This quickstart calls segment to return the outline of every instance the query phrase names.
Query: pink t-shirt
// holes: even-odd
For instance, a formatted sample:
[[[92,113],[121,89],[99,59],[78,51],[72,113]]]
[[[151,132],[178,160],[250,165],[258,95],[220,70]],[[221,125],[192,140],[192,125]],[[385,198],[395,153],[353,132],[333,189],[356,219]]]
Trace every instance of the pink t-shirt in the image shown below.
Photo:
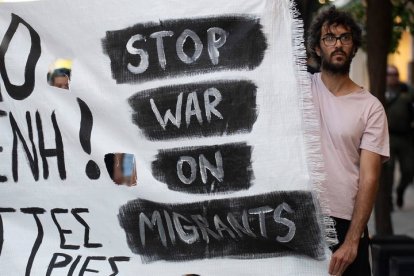
[[[386,114],[382,105],[379,100],[363,88],[359,91],[342,96],[336,96],[329,91],[322,81],[320,73],[311,76],[313,101],[319,113],[321,128],[321,143],[326,175],[326,180],[323,184],[325,190],[321,195],[322,199],[326,201],[330,210],[330,216],[351,220],[359,183],[360,148],[382,155],[384,160],[389,157],[389,140]]]

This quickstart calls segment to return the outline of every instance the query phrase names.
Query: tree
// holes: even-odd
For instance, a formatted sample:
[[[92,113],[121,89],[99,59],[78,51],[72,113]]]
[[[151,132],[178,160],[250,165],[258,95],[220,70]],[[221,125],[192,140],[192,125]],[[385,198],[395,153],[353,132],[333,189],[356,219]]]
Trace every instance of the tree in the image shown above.
[[[389,48],[389,53],[394,53],[397,51],[398,45],[404,31],[408,29],[414,36],[414,1],[406,0],[391,0],[391,7],[392,23],[391,21],[392,29],[392,33],[391,40]],[[344,9],[352,14],[356,20],[360,23],[364,30],[365,41],[366,40],[367,30],[366,32],[367,14],[367,0],[354,0],[344,7]],[[366,44],[367,43],[363,44],[363,49],[366,50]]]
[[[370,90],[383,104],[385,99],[386,81],[387,56],[389,52],[391,43],[393,25],[392,14],[392,5],[390,0],[367,0],[366,12],[367,16],[366,26],[367,40],[366,46],[368,57],[368,71],[370,82]],[[389,201],[392,190],[392,183],[386,175],[387,171],[383,168],[380,179],[380,183],[375,208],[375,213],[376,231],[377,235],[392,235],[393,231],[391,217],[391,210],[392,206]]]

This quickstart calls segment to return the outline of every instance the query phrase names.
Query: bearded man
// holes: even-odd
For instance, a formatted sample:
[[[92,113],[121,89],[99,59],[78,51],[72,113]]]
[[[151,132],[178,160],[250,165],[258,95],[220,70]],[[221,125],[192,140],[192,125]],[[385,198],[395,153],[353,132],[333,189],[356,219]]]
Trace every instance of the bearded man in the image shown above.
[[[350,15],[332,7],[317,16],[310,27],[308,39],[308,51],[310,55],[320,66],[320,72],[311,76],[311,86],[314,104],[319,115],[321,131],[321,148],[324,161],[326,178],[322,185],[323,190],[320,195],[321,201],[326,202],[328,214],[334,221],[339,243],[331,248],[333,252],[328,270],[330,275],[371,275],[369,260],[369,241],[367,225],[374,203],[378,187],[381,165],[389,156],[389,140],[386,114],[382,105],[377,98],[351,80],[349,76],[351,62],[361,44],[361,30]]]

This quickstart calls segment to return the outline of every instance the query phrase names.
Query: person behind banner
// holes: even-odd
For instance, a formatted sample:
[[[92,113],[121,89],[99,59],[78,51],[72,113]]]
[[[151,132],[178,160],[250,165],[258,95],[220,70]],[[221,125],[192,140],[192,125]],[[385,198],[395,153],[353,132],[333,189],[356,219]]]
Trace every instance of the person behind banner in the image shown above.
[[[112,178],[116,184],[120,185],[124,184],[128,186],[133,186],[137,184],[137,175],[135,162],[135,158],[133,154],[125,153],[114,153],[114,163],[113,174]]]
[[[56,68],[58,69],[54,69],[52,73],[48,76],[49,78],[49,84],[52,86],[63,89],[69,89],[69,84],[70,80],[71,70],[66,68]]]
[[[390,177],[386,183],[391,184],[387,191],[389,199],[389,203],[392,207],[392,190],[394,179],[395,163],[398,159],[400,173],[401,177],[398,185],[396,189],[396,205],[402,209],[404,193],[407,187],[413,179],[414,175],[413,165],[414,163],[413,124],[414,119],[413,104],[414,94],[411,87],[399,80],[399,73],[397,67],[390,65],[387,68],[387,89],[385,95],[386,100],[385,105],[389,125],[390,143],[390,148],[391,156],[389,161],[385,167],[387,177]]]
[[[320,72],[310,76],[313,101],[319,115],[321,136],[321,148],[325,167],[326,177],[322,184],[323,191],[320,196],[322,201],[326,202],[328,209],[328,214],[334,221],[339,243],[331,248],[333,252],[328,270],[331,275],[371,275],[371,270],[369,262],[369,241],[367,225],[375,200],[380,176],[381,163],[389,158],[389,140],[386,114],[380,101],[364,88],[358,85],[350,79],[349,74],[351,62],[361,44],[361,29],[349,14],[339,11],[333,6],[319,14],[312,23],[308,35],[308,50],[311,57],[316,60],[320,67]]]
[[[69,88],[70,81],[71,77],[72,63],[73,63],[71,59],[61,58],[57,58],[50,66],[47,75],[47,80],[50,86],[68,90]]]

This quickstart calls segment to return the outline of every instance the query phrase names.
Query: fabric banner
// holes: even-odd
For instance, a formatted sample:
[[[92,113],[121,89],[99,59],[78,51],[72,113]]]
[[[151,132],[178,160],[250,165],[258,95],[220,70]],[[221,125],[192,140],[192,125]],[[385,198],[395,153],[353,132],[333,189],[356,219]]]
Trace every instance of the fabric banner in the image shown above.
[[[326,275],[330,255],[328,247],[332,230],[322,214],[324,204],[318,201],[319,183],[323,179],[317,121],[310,98],[310,83],[306,72],[302,25],[292,2],[287,0],[154,0],[150,1],[138,0],[56,0],[0,3],[0,275]]]

